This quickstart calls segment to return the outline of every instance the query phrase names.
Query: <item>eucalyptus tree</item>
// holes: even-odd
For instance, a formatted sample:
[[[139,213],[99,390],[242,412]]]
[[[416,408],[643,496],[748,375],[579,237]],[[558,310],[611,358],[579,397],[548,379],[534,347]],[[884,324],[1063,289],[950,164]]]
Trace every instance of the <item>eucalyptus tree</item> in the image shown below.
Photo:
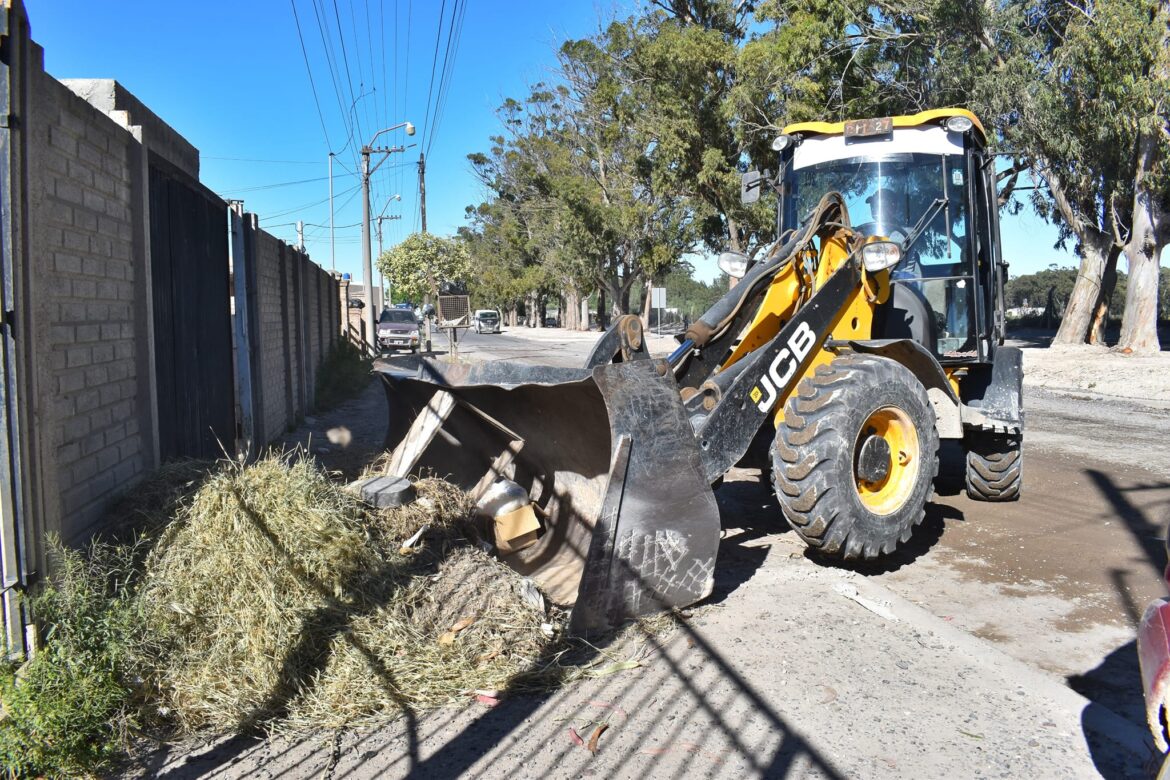
[[[1053,1],[1039,4],[1011,3],[1003,12],[1015,15],[999,27],[1001,58],[997,83],[985,85],[984,95],[993,112],[1008,112],[1019,121],[1003,126],[1004,143],[1028,158],[1042,187],[1031,198],[1037,212],[1059,225],[1061,242],[1072,242],[1081,260],[1076,282],[1055,341],[1059,343],[1101,343],[1121,255],[1126,257],[1129,272],[1119,349],[1150,352],[1159,348],[1156,326],[1159,256],[1170,239],[1170,181],[1167,169],[1170,139],[1166,129],[1170,113],[1167,34],[1169,20],[1167,3],[1138,0],[1096,0],[1079,4]]]

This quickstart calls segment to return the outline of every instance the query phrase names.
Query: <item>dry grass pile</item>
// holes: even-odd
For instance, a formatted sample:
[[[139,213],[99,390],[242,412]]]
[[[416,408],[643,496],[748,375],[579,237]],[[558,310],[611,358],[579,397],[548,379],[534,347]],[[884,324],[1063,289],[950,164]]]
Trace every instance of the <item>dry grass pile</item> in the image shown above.
[[[394,510],[372,511],[306,461],[270,458],[246,467],[228,465],[205,481],[159,541],[146,564],[140,593],[152,642],[143,652],[161,709],[184,733],[251,729],[259,725],[324,726],[455,700],[469,690],[500,687],[535,661],[549,642],[541,625],[548,617],[519,596],[520,577],[476,548],[465,536],[469,505],[463,492],[435,479],[417,485],[422,501]],[[420,542],[405,552],[401,543],[426,526]]]

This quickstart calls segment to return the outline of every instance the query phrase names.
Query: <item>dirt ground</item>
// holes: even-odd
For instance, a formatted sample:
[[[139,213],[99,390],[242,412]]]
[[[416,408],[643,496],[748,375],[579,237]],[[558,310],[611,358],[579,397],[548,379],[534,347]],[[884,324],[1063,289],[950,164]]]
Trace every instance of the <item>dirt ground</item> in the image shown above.
[[[1131,357],[1027,349],[1025,358],[1027,426],[1024,495],[1018,504],[971,503],[952,482],[943,484],[908,549],[880,565],[845,567],[810,556],[782,523],[766,481],[754,470],[735,470],[716,493],[724,528],[714,596],[665,640],[646,636],[637,669],[540,697],[513,697],[498,707],[419,713],[380,729],[317,735],[298,740],[240,740],[159,755],[154,769],[168,777],[223,776],[556,776],[1039,777],[1142,777],[1149,753],[1132,632],[1145,603],[1163,593],[1164,533],[1170,517],[1170,412],[1157,397],[1169,380],[1158,355],[1150,368]],[[374,382],[361,397],[312,420],[291,438],[350,479],[382,449],[386,410],[380,387]],[[525,359],[576,365],[596,336],[549,330],[466,337],[460,349],[468,359]],[[596,757],[573,744],[566,729],[587,730],[607,722]],[[651,350],[665,353],[674,342],[655,337]]]
[[[1027,349],[1025,371],[1027,386],[1099,397],[1103,399],[1120,398],[1170,406],[1170,352],[1165,351],[1151,355],[1127,355],[1103,347],[1085,346],[1057,346],[1040,349]]]

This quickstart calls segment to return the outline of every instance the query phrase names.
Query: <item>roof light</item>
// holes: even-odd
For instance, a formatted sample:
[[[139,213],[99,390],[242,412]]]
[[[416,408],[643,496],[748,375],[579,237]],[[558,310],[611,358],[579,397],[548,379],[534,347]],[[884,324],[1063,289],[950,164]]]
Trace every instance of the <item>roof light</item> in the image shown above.
[[[771,147],[773,151],[780,152],[792,145],[793,140],[792,136],[783,134],[776,137],[773,141]]]
[[[965,116],[958,115],[949,117],[945,122],[944,125],[948,131],[959,133],[964,133],[972,129],[973,123],[971,119]]]

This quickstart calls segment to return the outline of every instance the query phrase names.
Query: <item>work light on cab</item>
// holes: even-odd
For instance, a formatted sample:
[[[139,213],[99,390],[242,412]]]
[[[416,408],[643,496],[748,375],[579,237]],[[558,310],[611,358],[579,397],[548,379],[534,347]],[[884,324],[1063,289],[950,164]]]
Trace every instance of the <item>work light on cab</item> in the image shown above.
[[[972,129],[973,123],[971,119],[967,117],[958,115],[949,117],[944,124],[947,130],[958,133],[964,133]]]

